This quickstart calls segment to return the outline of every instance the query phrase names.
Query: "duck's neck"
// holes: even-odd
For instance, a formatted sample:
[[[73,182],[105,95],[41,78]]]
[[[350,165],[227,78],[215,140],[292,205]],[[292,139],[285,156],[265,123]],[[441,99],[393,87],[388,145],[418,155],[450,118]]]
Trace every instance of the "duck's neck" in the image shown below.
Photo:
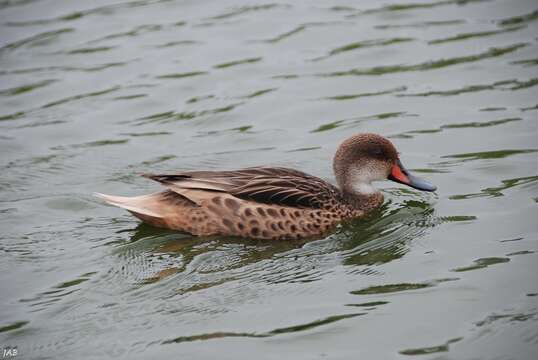
[[[374,209],[382,204],[384,199],[382,193],[372,185],[372,180],[368,173],[363,173],[356,171],[357,172],[346,173],[347,176],[337,176],[337,181],[342,193],[343,197],[354,209],[366,212]]]
[[[375,188],[372,184],[373,181],[383,178],[375,164],[364,161],[352,163],[350,160],[343,159],[337,154],[333,163],[333,167],[337,182],[344,198],[354,209],[366,212],[381,205],[383,201],[383,196],[380,191]]]
[[[378,207],[383,203],[384,199],[383,195],[380,191],[375,188],[370,184],[362,184],[351,187],[345,187],[341,190],[344,198],[354,209],[359,210],[366,212],[374,209]]]

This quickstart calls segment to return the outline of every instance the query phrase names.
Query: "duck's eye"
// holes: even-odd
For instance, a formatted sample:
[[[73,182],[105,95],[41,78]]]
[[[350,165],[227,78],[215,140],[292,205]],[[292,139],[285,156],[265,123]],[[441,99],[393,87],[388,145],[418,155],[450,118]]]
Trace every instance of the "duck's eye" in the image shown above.
[[[368,150],[370,151],[368,151],[371,156],[377,157],[381,157],[383,154],[383,150],[379,147],[373,147]]]

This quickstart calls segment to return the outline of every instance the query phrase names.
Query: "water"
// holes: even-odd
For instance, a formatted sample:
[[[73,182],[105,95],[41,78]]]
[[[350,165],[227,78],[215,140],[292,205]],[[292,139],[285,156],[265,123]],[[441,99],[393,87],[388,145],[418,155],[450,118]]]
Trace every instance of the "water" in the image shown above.
[[[421,355],[420,359],[534,359],[538,349],[538,228],[535,221],[538,199],[538,96],[538,4],[534,1],[335,1],[331,2],[187,1],[94,1],[0,0],[0,288],[0,347],[16,347],[21,358],[137,358],[236,359],[325,358],[402,359]],[[231,169],[263,164],[295,167],[334,182],[330,161],[338,143],[352,133],[374,131],[392,138],[406,166],[438,185],[437,194],[421,193],[389,182],[381,184],[387,199],[382,209],[322,240],[279,242],[226,238],[198,239],[141,225],[126,212],[106,205],[91,196],[94,191],[122,195],[142,194],[160,187],[136,175],[141,172],[167,172],[176,169]]]

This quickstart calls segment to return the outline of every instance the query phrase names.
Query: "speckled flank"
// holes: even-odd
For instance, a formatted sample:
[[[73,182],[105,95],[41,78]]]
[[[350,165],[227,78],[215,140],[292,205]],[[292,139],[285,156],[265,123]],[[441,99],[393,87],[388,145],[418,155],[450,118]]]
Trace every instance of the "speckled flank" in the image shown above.
[[[220,196],[216,196],[206,208],[211,220],[220,226],[219,233],[247,237],[269,239],[301,238],[318,236],[328,231],[346,216],[346,211],[330,211],[322,209],[308,209],[274,205],[260,204],[240,199],[227,194]]]
[[[268,239],[293,239],[315,237],[326,233],[344,219],[359,216],[363,213],[340,206],[336,203],[334,208],[320,209],[309,209],[284,206],[261,204],[241,199],[228,194],[219,194],[203,202],[200,206],[194,205],[180,195],[167,192],[153,195],[152,199],[148,200],[147,209],[153,211],[160,211],[159,217],[133,211],[130,212],[145,222],[154,226],[183,231],[196,235],[209,235],[222,234],[245,237]]]
[[[343,220],[360,217],[383,204],[383,195],[371,186],[369,182],[386,178],[397,158],[397,152],[388,140],[373,134],[358,134],[345,141],[336,152],[333,166],[340,189],[314,176],[292,169],[272,167],[258,167],[232,171],[195,171],[164,175],[144,175],[149,178],[159,182],[168,189],[160,193],[130,198],[100,195],[109,203],[126,209],[142,220],[152,225],[186,232],[196,235],[228,235],[264,239],[292,239],[318,237],[328,232]],[[360,189],[368,189],[361,194]]]

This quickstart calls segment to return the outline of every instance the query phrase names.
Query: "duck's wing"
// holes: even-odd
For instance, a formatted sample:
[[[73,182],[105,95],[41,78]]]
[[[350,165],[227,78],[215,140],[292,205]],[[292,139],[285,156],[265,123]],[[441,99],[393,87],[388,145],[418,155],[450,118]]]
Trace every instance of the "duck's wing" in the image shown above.
[[[171,190],[184,196],[197,203],[207,199],[210,193],[227,193],[241,199],[262,203],[305,208],[322,208],[326,202],[339,197],[339,192],[337,188],[317,177],[296,170],[278,167],[256,167],[232,171],[194,171],[165,175],[144,174],[144,176],[159,182]]]

